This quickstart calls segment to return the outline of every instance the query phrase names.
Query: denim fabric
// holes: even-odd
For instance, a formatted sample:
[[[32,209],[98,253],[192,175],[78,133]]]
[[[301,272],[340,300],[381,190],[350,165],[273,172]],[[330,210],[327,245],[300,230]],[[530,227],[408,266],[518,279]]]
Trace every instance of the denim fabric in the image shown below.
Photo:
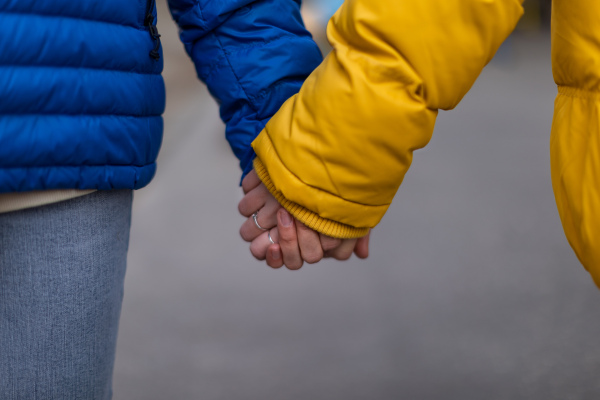
[[[98,191],[79,198],[49,205],[0,215],[0,400],[33,399],[110,399],[112,395],[111,385],[118,325],[121,307],[130,228],[132,197],[132,190]]]

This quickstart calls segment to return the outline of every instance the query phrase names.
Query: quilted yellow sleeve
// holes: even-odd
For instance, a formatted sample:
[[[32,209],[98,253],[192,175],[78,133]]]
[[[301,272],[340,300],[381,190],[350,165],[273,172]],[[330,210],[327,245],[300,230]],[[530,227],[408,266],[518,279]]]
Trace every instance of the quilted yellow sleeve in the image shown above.
[[[551,160],[552,182],[558,209],[567,238],[581,262],[591,274],[596,284],[600,287],[600,31],[598,23],[600,19],[600,3],[596,0],[553,0],[552,42],[552,55],[554,76],[558,87],[551,139]]]
[[[298,94],[287,101],[252,144],[258,156],[255,165],[262,178],[286,209],[308,226],[330,236],[341,237],[360,237],[377,224],[387,210],[411,163],[413,151],[426,145],[431,138],[438,109],[451,109],[457,105],[516,24],[522,13],[521,0],[347,0],[328,24],[328,37],[334,50],[306,81]]]

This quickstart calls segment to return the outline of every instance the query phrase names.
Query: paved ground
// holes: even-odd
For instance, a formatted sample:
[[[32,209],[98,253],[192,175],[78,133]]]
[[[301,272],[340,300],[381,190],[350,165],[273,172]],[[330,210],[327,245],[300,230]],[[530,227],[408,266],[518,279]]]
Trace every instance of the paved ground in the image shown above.
[[[160,25],[167,47],[168,111],[166,117],[166,137],[157,177],[151,186],[136,194],[131,248],[115,375],[115,400],[201,399],[247,400],[458,399],[600,399],[600,294],[566,244],[554,204],[549,173],[548,139],[555,91],[549,66],[549,44],[546,38],[528,37],[515,40],[487,70],[455,112],[441,113],[434,138],[426,150],[416,153],[414,165],[384,221],[372,234],[372,257],[367,261],[327,262],[297,271],[273,271],[253,260],[237,232],[242,219],[237,213],[239,170],[225,142],[215,106],[174,40],[174,29],[164,16]]]

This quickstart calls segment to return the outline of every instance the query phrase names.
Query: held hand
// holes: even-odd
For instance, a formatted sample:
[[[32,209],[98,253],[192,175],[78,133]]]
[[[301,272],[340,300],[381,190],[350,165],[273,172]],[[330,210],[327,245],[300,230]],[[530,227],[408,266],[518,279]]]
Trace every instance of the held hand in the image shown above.
[[[268,238],[269,230],[277,226],[277,211],[282,208],[275,198],[270,194],[266,187],[262,184],[254,171],[251,171],[243,180],[242,185],[245,195],[238,205],[238,209],[241,214],[248,218],[242,225],[240,229],[240,234],[243,239],[248,242],[252,242],[250,249],[253,255],[260,260],[265,260],[266,249],[271,242]],[[264,246],[265,250],[261,250]]]
[[[238,207],[240,213],[248,218],[243,224],[240,230],[240,234],[245,241],[251,242],[250,250],[254,257],[260,260],[267,260],[267,264],[274,268],[279,268],[284,265],[291,270],[296,270],[302,267],[304,262],[311,264],[319,261],[325,257],[330,257],[340,260],[346,260],[355,252],[359,258],[366,258],[368,254],[368,244],[369,236],[359,239],[336,239],[318,233],[308,228],[285,211],[260,181],[255,172],[253,171],[244,178],[242,185],[245,196],[240,202]]]
[[[278,224],[277,231],[279,240],[273,240],[277,243],[269,245],[266,255],[267,264],[273,268],[279,268],[284,265],[291,270],[301,269],[304,261],[310,264],[316,263],[323,258],[334,258],[338,260],[346,260],[350,258],[353,252],[361,259],[367,258],[370,232],[366,237],[358,239],[338,239],[326,236],[308,228],[300,222],[292,218],[290,214],[282,208],[278,212]]]

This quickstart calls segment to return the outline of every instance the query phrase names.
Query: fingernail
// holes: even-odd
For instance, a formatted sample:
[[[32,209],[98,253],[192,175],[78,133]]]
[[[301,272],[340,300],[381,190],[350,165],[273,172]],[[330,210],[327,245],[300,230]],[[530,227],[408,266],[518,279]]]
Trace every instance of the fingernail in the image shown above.
[[[271,253],[273,260],[278,260],[280,259],[280,255],[279,251],[271,250]]]
[[[291,216],[287,211],[282,209],[281,211],[280,209],[280,218],[281,222],[284,227],[288,227],[292,226],[293,221]]]

